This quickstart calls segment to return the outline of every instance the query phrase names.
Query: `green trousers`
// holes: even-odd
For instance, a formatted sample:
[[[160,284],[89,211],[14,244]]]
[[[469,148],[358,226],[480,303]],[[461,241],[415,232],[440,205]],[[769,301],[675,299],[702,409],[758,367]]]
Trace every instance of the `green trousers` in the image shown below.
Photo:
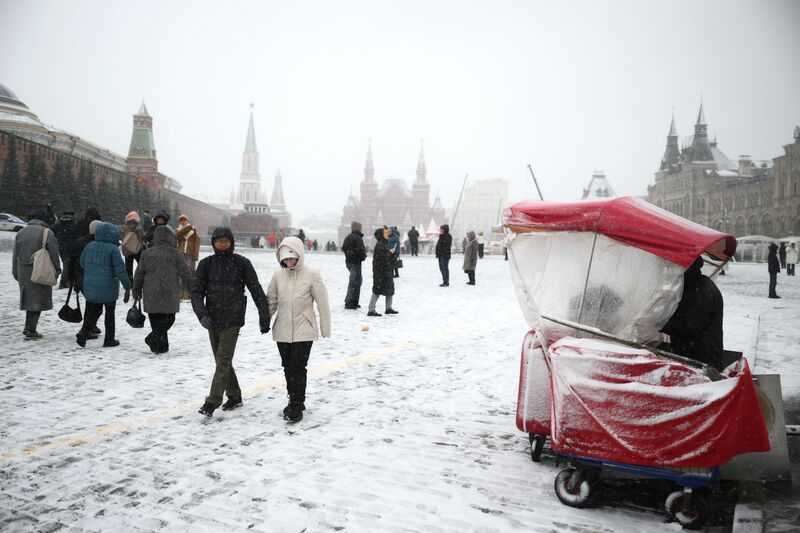
[[[218,408],[223,402],[223,393],[229,398],[241,395],[241,390],[232,363],[240,328],[236,326],[224,329],[209,329],[209,338],[216,365],[209,396],[204,400]]]

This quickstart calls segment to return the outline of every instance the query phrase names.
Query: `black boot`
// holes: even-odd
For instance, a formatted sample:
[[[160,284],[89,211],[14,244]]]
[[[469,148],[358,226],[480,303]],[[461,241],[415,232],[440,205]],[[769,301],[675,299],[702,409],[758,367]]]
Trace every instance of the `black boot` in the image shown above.
[[[284,420],[289,422],[294,423],[301,421],[303,417],[304,404],[300,402],[291,401],[284,410]]]
[[[213,413],[216,408],[214,405],[206,401],[197,413],[202,414],[208,417],[212,417]]]
[[[243,405],[241,394],[231,397],[230,395],[227,401],[221,405],[221,409],[224,411],[232,410],[239,407]]]

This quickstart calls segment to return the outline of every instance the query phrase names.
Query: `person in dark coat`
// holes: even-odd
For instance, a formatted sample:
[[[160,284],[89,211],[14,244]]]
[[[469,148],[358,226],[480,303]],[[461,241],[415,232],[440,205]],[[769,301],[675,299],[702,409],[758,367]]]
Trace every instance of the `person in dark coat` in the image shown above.
[[[153,221],[151,216],[148,210],[144,210],[142,220],[142,224],[144,232],[147,233],[153,225]]]
[[[33,254],[41,249],[46,234],[46,241],[45,248],[54,267],[57,275],[61,272],[58,243],[53,233],[44,220],[46,213],[42,208],[28,215],[28,225],[17,232],[12,257],[12,276],[18,282],[20,293],[20,310],[27,312],[23,332],[24,338],[35,340],[43,337],[37,330],[41,312],[52,309],[52,286],[32,282],[31,278],[33,271]]]
[[[451,257],[452,237],[449,232],[449,225],[445,224],[440,227],[441,232],[435,248],[435,255],[439,263],[439,268],[444,282],[438,286],[445,287],[449,286],[449,261]]]
[[[87,245],[80,257],[80,263],[83,270],[83,292],[86,299],[86,306],[83,324],[76,336],[76,342],[83,348],[105,308],[105,335],[103,347],[117,347],[120,343],[115,337],[115,308],[118,297],[120,282],[127,291],[131,288],[131,281],[125,270],[125,266],[119,246],[119,234],[116,226],[107,222],[99,222],[96,227],[95,240]]]
[[[776,294],[777,276],[781,269],[779,259],[777,254],[778,250],[778,246],[773,243],[769,245],[768,262],[768,270],[770,279],[769,286],[769,293],[768,297],[774,299],[778,299],[781,297]]]
[[[363,281],[362,274],[362,263],[366,258],[366,252],[363,240],[362,225],[359,221],[351,221],[351,233],[344,240],[342,247],[345,257],[345,263],[349,273],[349,278],[347,291],[345,299],[345,309],[357,309],[360,307],[359,303],[361,286]]]
[[[465,249],[463,265],[463,270],[468,276],[468,285],[475,285],[475,272],[478,259],[478,254],[479,250],[478,245],[474,231],[469,231],[467,234],[468,243]]]
[[[51,228],[54,226],[57,221],[57,218],[54,213],[52,205],[48,203],[45,208],[45,211],[41,219]]]
[[[673,352],[710,365],[720,371],[724,370],[723,365],[723,299],[719,290],[711,279],[700,272],[704,261],[699,257],[685,272],[682,297],[677,309],[661,331],[669,335]]]
[[[419,233],[413,225],[411,229],[408,233],[408,237],[410,248],[410,253],[412,257],[418,256],[419,244]]]
[[[169,214],[162,210],[156,214],[153,218],[153,224],[149,228],[145,230],[144,245],[145,249],[153,245],[152,244],[154,233],[156,227],[162,225],[167,225],[169,218]]]
[[[247,300],[243,289],[248,289],[258,309],[260,330],[263,335],[270,330],[270,318],[267,298],[250,261],[246,258],[234,252],[234,235],[228,227],[218,227],[213,232],[211,242],[215,254],[202,259],[198,264],[192,289],[192,307],[201,325],[207,329],[216,366],[209,394],[198,413],[211,417],[216,408],[222,405],[223,410],[230,410],[242,405],[241,390],[232,363],[240,328],[244,326]],[[223,404],[223,394],[229,399]]]
[[[66,288],[69,283],[69,265],[72,253],[72,248],[74,243],[78,236],[76,233],[76,221],[73,211],[64,211],[61,216],[52,229],[58,242],[59,252],[63,266],[63,270],[60,279],[59,288]]]
[[[124,224],[121,226],[122,234],[122,251],[125,262],[126,271],[131,279],[133,279],[134,273],[134,260],[138,266],[144,246],[145,233],[140,221],[139,214],[135,211],[131,211],[126,215]],[[127,290],[124,295],[123,302],[128,303],[130,294]]]
[[[97,220],[101,220],[101,216],[97,209],[93,207],[89,207],[85,212],[84,216],[77,223],[75,229],[75,233],[78,238],[89,234],[89,225],[92,221]]]
[[[392,308],[392,304],[393,296],[395,291],[394,286],[392,266],[387,240],[383,228],[377,228],[374,233],[376,242],[373,254],[372,268],[373,272],[373,281],[372,294],[369,305],[368,316],[383,316],[375,311],[375,309],[379,296],[384,295],[386,300],[385,314],[397,314],[398,312]]]
[[[398,264],[400,253],[401,244],[399,231],[396,226],[392,226],[390,229],[389,235],[387,239],[387,245],[390,251],[390,256],[393,272],[393,278],[399,278],[399,269]]]
[[[142,252],[136,271],[133,284],[133,298],[138,301],[144,299],[144,312],[148,313],[148,317],[151,327],[151,332],[144,341],[155,355],[169,351],[168,331],[174,323],[176,313],[180,311],[181,289],[180,279],[190,288],[194,277],[178,246],[176,235],[165,226],[159,226],[154,230],[153,246]]]
[[[778,256],[780,261],[780,265],[781,269],[785,269],[786,267],[786,243],[781,241],[780,246],[778,252]]]
[[[297,236],[301,241],[302,242],[304,247],[306,246],[306,236],[303,230],[304,229],[300,229],[298,234]]]

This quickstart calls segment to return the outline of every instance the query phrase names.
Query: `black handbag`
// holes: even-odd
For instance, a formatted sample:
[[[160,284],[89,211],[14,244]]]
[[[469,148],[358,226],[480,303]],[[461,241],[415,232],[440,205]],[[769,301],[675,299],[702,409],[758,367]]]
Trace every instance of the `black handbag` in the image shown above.
[[[397,261],[396,259],[396,265],[395,263],[396,268],[403,268],[403,261],[402,259],[398,259]]]
[[[145,323],[145,315],[142,313],[141,308],[139,301],[134,301],[133,306],[129,310],[127,314],[126,321],[131,327],[136,328],[143,328]]]
[[[73,289],[73,285],[70,285],[68,295],[65,303],[59,311],[58,314],[59,318],[67,322],[74,323],[80,323],[82,320],[82,313],[80,308],[79,293],[75,290],[76,298],[76,308],[70,308],[69,303]]]

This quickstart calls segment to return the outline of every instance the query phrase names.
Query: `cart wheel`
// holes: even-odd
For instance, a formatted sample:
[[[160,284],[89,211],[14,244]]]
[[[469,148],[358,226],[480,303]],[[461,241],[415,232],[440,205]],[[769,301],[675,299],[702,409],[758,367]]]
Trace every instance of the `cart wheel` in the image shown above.
[[[530,448],[531,458],[533,462],[540,462],[541,455],[543,450],[546,438],[545,436],[532,433],[529,433]]]
[[[665,502],[665,508],[669,518],[675,520],[681,524],[684,529],[697,529],[703,524],[705,517],[705,510],[704,499],[700,493],[681,490],[671,493],[667,498]]]
[[[592,484],[587,477],[585,469],[566,468],[558,473],[555,479],[554,486],[555,491],[558,498],[563,504],[573,507],[582,508],[589,506],[592,493]]]

